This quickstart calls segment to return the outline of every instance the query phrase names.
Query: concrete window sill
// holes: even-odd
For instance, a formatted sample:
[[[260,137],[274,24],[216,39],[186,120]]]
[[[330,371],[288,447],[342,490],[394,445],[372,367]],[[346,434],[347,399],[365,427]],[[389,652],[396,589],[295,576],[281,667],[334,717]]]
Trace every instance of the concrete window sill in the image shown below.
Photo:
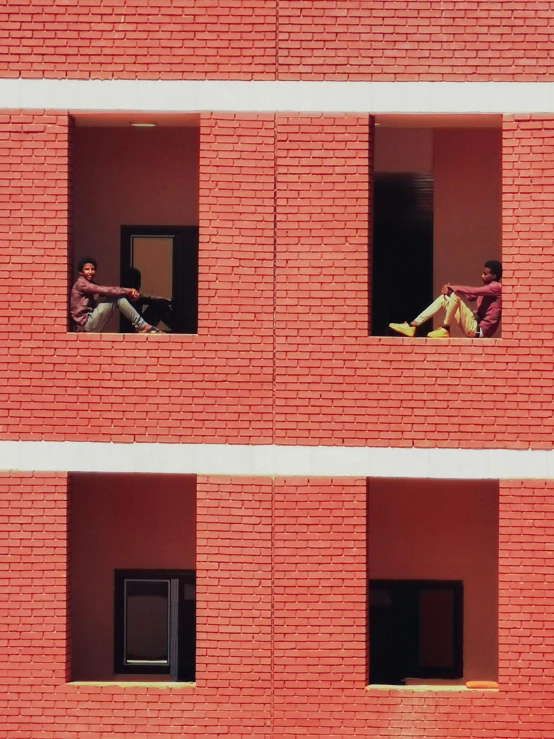
[[[387,691],[422,692],[476,692],[499,693],[499,688],[469,688],[462,684],[448,685],[443,684],[439,685],[435,684],[401,685],[371,684],[366,686],[366,690]]]
[[[139,687],[143,688],[172,689],[181,689],[196,688],[196,682],[176,682],[154,681],[135,681],[113,680],[111,681],[73,681],[68,683],[67,686],[86,687],[108,687],[135,688]]]

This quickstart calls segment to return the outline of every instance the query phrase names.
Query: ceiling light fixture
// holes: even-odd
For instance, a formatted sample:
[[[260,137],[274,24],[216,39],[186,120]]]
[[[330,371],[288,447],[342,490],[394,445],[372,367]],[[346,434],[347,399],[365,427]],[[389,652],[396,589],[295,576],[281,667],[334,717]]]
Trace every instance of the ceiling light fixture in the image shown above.
[[[152,122],[132,122],[129,124],[133,127],[146,128],[152,128],[156,126],[156,123]]]

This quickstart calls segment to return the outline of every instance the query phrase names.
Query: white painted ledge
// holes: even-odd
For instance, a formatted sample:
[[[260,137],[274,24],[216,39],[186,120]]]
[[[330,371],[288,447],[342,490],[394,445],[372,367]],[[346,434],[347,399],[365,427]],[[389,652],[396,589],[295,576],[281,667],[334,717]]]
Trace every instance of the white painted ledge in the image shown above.
[[[285,446],[267,445],[256,446],[205,444],[130,444],[83,442],[50,442],[2,441],[0,445],[0,470],[5,471],[200,474],[246,476],[321,476],[451,479],[554,479],[554,450],[444,449]]]
[[[213,111],[244,112],[298,112],[404,114],[453,114],[554,113],[554,83],[532,82],[353,82],[317,81],[121,80],[14,79],[0,79],[0,109],[44,109],[76,112],[153,112],[186,113]]]

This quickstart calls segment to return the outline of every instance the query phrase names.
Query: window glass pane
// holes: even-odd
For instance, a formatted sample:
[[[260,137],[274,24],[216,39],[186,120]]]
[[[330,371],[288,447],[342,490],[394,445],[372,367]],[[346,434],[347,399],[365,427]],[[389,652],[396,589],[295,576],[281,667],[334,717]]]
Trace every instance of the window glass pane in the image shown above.
[[[173,236],[152,237],[140,236],[133,236],[132,241],[132,266],[140,270],[142,279],[140,292],[146,295],[172,299],[173,269]]]
[[[454,669],[454,591],[446,588],[435,589],[423,588],[420,592],[420,619],[419,656],[420,668],[437,668]]]
[[[164,665],[169,663],[169,580],[126,580],[125,585],[125,660],[126,664],[155,664]]]

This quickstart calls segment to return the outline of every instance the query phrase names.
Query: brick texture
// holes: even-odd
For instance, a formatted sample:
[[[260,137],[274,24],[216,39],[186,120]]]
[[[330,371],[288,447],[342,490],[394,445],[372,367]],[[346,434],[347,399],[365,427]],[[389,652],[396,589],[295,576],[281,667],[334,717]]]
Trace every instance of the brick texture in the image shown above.
[[[516,80],[521,81],[552,79],[553,70],[547,49],[553,40],[549,20],[553,10],[551,2],[477,2],[433,1],[341,0],[284,0],[279,3],[278,71],[281,78],[405,81],[464,81]]]
[[[276,286],[277,330],[286,337],[319,340],[323,337],[367,337],[368,315],[368,208],[370,199],[369,182],[369,122],[367,116],[320,116],[278,115],[276,121],[276,196],[277,281]]]
[[[68,212],[70,167],[67,118],[38,113],[31,115],[3,115],[0,136],[0,234],[5,245],[0,256],[0,283],[3,293],[0,334],[4,337],[6,350],[0,359],[1,438],[68,439],[195,442],[272,442],[274,214],[274,130],[272,117],[206,116],[201,127],[200,194],[199,334],[194,336],[81,335],[67,332]]]
[[[500,483],[500,549],[499,572],[501,597],[499,601],[500,679],[514,693],[523,693],[531,697],[551,689],[554,668],[550,656],[553,604],[551,584],[554,571],[554,555],[551,544],[554,519],[552,500],[554,485],[553,481],[507,481]],[[540,723],[540,710],[536,717]]]
[[[2,626],[0,711],[5,739],[83,739],[188,735],[273,738],[311,736],[320,738],[359,735],[366,738],[399,736],[474,739],[547,737],[551,723],[551,577],[552,482],[500,482],[499,591],[499,692],[421,692],[367,689],[366,512],[366,482],[362,479],[198,478],[198,547],[197,551],[198,605],[198,681],[196,687],[159,689],[151,686],[82,685],[67,683],[67,483],[65,475],[12,473],[0,475],[0,545],[5,597],[0,612]]]
[[[345,690],[365,688],[367,674],[365,605],[367,600],[366,531],[366,480],[292,479],[276,479],[275,488],[274,579],[275,595],[274,668],[276,715],[305,710],[306,696],[315,696],[335,683]]]
[[[15,473],[2,473],[0,477],[0,542],[3,598],[0,610],[1,629],[0,654],[2,692],[12,691],[11,700],[17,699],[18,694],[41,688],[44,683],[63,682],[66,678],[67,645],[65,640],[67,539],[66,520],[66,475],[23,475]],[[27,705],[27,711],[23,710],[22,723],[32,721],[33,711]],[[4,714],[6,703],[5,694],[1,702],[0,715]]]
[[[206,115],[201,118],[200,197],[199,334],[194,336],[78,335],[67,332],[66,294],[71,218],[71,123],[65,116],[37,113],[3,115],[0,136],[0,231],[4,245],[0,259],[0,284],[5,297],[0,308],[4,353],[0,359],[0,439],[152,441],[405,446],[551,448],[554,408],[552,354],[554,335],[551,324],[554,284],[550,171],[554,162],[553,117],[506,117],[503,127],[503,204],[504,318],[501,338],[476,343],[457,338],[443,343],[368,336],[372,135],[371,120],[364,116],[242,115]]]
[[[119,79],[233,79],[274,78],[275,71],[276,3],[263,0],[226,0],[216,3],[205,0],[157,0],[146,2],[139,0],[109,0],[88,4],[75,0],[63,4],[33,0],[24,4],[9,0],[0,8],[0,75],[4,77],[27,77]]]
[[[456,338],[447,342],[415,341],[367,336],[368,232],[367,227],[369,180],[367,123],[356,117],[339,120],[327,116],[315,119],[300,117],[277,118],[277,206],[276,439],[278,443],[341,445],[552,448],[552,328],[544,316],[551,315],[553,287],[549,168],[552,155],[552,122],[550,118],[506,118],[503,133],[503,258],[506,269],[504,284],[505,304],[502,338],[479,343]],[[327,178],[340,183],[327,190]],[[322,157],[322,130],[327,132]]]
[[[273,486],[271,480],[256,478],[249,479],[200,477],[198,481],[197,548],[197,625],[199,636],[197,644],[197,686],[215,688],[221,696],[227,695],[236,700],[250,692],[252,703],[252,717],[257,716],[262,727],[268,718],[272,655],[271,645],[272,631],[272,518]]]
[[[0,10],[0,76],[33,78],[168,79],[310,79],[404,81],[467,81],[546,81],[554,78],[554,69],[550,51],[553,40],[551,27],[552,2],[439,1],[333,0],[227,0],[217,3],[201,0],[189,3],[185,0],[123,1],[115,0],[86,4],[73,0],[65,3],[7,0]]]
[[[554,246],[551,236],[554,220],[552,209],[554,202],[551,173],[554,162],[554,116],[506,116],[504,122],[503,153],[503,258],[507,269],[505,281],[510,287],[503,309],[503,337],[525,339],[533,348],[533,353],[540,353],[540,343],[554,339],[554,327],[549,319],[554,311]]]

